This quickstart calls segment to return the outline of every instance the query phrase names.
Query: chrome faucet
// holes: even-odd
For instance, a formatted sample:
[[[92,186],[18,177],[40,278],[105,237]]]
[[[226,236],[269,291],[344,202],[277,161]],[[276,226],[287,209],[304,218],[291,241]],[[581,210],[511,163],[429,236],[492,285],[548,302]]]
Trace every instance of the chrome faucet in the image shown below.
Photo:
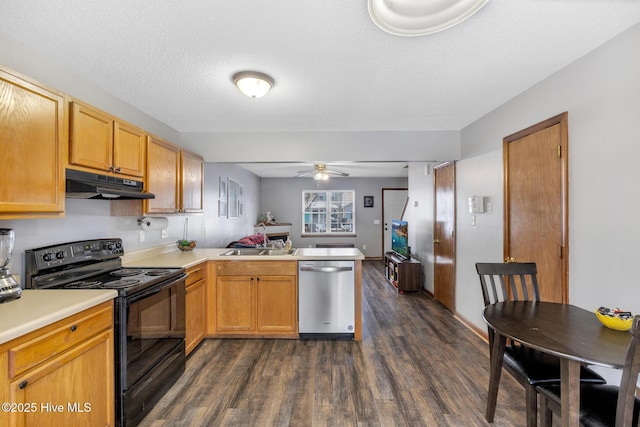
[[[266,225],[262,222],[257,225],[258,231],[259,233],[259,228],[262,227],[263,235],[263,247],[266,248],[267,248],[267,243],[268,239],[266,233]],[[258,245],[257,245],[258,247],[260,246]]]

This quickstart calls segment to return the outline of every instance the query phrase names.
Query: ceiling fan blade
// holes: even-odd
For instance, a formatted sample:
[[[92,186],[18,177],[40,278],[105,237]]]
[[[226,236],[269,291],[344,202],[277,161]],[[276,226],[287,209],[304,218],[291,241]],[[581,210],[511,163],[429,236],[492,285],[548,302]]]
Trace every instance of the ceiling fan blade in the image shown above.
[[[344,172],[329,170],[328,170],[323,171],[327,173],[327,174],[339,176],[345,177],[349,176],[349,174]]]
[[[298,171],[296,177],[296,178],[301,177],[312,177],[317,174],[325,174],[335,176],[340,176],[345,177],[350,175],[347,173],[327,169],[327,165],[323,163],[316,163],[314,169],[310,170]]]

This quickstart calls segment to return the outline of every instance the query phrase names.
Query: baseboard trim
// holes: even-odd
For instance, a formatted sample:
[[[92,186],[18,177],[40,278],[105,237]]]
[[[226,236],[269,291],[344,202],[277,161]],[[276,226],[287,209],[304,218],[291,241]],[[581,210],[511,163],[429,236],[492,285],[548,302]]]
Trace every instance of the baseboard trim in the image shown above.
[[[488,343],[488,335],[487,331],[479,328],[473,323],[467,319],[463,316],[456,312],[457,313],[453,313],[455,319],[461,323],[484,341]]]

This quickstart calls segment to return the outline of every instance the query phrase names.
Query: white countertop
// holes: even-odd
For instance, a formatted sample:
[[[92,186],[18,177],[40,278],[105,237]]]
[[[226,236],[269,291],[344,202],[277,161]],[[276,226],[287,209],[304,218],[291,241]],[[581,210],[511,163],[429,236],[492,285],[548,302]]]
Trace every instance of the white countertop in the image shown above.
[[[70,290],[54,289],[52,290],[23,290],[21,298],[0,304],[0,344],[4,343],[21,336],[109,300],[117,297],[117,290],[98,290],[94,289],[80,290]]]
[[[0,344],[1,344],[116,297],[118,292],[114,290],[71,290],[54,289],[50,290],[23,290],[21,298],[0,304]],[[231,248],[214,248],[196,249],[186,252],[178,251],[174,244],[127,254],[123,259],[123,265],[129,267],[178,267],[187,268],[209,260],[225,261],[256,260],[267,261],[298,260],[363,260],[364,256],[357,248],[299,248],[293,254],[270,256],[258,255],[246,256],[222,256]]]
[[[160,250],[156,253],[147,250],[142,256],[134,254],[123,257],[123,265],[127,267],[179,267],[188,268],[201,262],[209,260],[213,261],[256,260],[266,261],[287,260],[297,261],[302,260],[364,260],[364,255],[356,248],[299,248],[293,254],[285,255],[250,255],[228,256],[221,255],[233,249],[229,248],[210,248],[200,249],[196,248],[192,251],[182,252],[177,249],[169,252]]]

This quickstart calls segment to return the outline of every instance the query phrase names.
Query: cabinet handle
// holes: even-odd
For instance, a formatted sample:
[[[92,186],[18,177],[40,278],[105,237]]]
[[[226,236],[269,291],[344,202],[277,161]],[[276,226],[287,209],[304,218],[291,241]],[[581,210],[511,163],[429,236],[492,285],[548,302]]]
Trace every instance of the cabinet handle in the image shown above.
[[[25,389],[28,384],[28,381],[27,380],[23,380],[25,381],[20,382],[18,386],[20,390],[21,389]]]
[[[75,332],[77,329],[77,324],[76,326],[75,324],[71,326],[70,329],[71,332]]]
[[[122,172],[121,171],[121,167],[117,167],[116,169],[115,167],[115,172],[118,173]]]
[[[256,280],[259,284],[260,279],[258,276],[256,279]]]

